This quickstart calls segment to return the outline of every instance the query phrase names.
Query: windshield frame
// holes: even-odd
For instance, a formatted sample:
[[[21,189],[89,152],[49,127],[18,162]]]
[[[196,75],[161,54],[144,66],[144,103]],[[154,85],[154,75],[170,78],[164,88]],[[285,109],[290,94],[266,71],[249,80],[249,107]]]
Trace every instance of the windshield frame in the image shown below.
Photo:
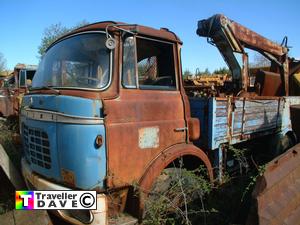
[[[48,86],[34,87],[30,87],[29,89],[30,91],[41,90],[45,89],[45,87],[50,87],[54,89],[71,90],[80,90],[99,91],[103,91],[107,89],[111,86],[112,81],[113,67],[113,50],[110,50],[109,57],[109,78],[108,83],[104,86],[100,88],[95,88],[81,87],[77,87],[69,86],[71,87],[65,86],[66,87],[54,86]],[[47,54],[48,51],[57,44],[67,39],[71,38],[75,36],[87,34],[92,33],[100,33],[106,35],[105,31],[85,31],[81,32],[67,36],[61,39],[54,42],[47,50],[45,54]]]

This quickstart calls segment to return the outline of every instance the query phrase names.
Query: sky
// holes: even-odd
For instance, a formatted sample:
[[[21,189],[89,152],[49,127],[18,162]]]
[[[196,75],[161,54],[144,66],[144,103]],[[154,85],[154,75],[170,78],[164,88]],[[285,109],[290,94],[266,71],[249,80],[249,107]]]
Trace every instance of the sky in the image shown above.
[[[177,34],[183,42],[182,55],[183,70],[189,69],[192,73],[198,68],[202,71],[207,68],[212,71],[226,65],[216,48],[207,43],[206,39],[196,35],[197,20],[205,19],[217,13],[221,13],[241,24],[274,41],[281,43],[284,36],[288,36],[288,45],[292,47],[290,51],[290,56],[300,59],[300,1],[296,0],[181,0],[153,0],[149,1],[137,0],[110,1],[94,0],[20,0],[0,0],[0,10],[1,14],[0,25],[0,51],[6,59],[8,69],[12,69],[17,63],[38,64],[38,46],[40,45],[44,30],[51,25],[57,23],[70,27],[83,20],[91,23],[108,20],[130,23],[135,23],[156,28],[166,27]]]

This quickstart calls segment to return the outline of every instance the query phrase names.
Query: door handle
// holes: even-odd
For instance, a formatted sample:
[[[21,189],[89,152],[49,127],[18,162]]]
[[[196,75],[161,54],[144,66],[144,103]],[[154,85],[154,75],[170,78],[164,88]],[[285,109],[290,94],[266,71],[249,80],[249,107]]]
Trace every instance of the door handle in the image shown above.
[[[175,128],[174,131],[177,132],[182,132],[186,130],[188,130],[188,128],[187,127],[183,127],[181,128]]]

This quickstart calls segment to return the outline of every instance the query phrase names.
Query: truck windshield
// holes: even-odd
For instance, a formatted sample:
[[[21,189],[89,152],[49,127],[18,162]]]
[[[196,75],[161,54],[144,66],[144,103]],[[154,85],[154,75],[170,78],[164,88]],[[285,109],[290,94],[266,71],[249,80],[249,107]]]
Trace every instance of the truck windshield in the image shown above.
[[[103,89],[108,85],[110,78],[110,50],[105,47],[105,42],[106,38],[105,34],[99,33],[86,33],[70,37],[59,42],[50,48],[43,57],[42,61],[40,63],[37,71],[32,82],[32,88],[54,87],[61,88],[90,88]]]

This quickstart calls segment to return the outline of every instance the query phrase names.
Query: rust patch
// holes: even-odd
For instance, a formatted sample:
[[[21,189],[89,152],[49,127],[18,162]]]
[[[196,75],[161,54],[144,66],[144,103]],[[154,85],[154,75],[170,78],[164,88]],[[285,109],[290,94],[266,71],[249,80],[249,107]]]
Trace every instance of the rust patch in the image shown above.
[[[75,185],[75,177],[73,172],[65,169],[63,169],[62,168],[61,173],[63,180],[65,183],[74,187]]]
[[[258,221],[257,224],[266,225],[298,224],[300,220],[300,169],[300,143],[283,154],[268,163],[264,174],[258,181],[252,195],[254,197],[257,207],[256,217]],[[253,224],[249,220],[247,224]],[[253,215],[250,216],[252,219]]]
[[[18,90],[14,89],[15,90],[3,89],[2,90],[2,96],[0,96],[0,115],[6,117],[10,116],[14,116],[18,114],[18,106],[19,102],[17,98],[16,98],[18,95]]]
[[[203,162],[206,168],[207,168],[208,176],[211,181],[213,181],[213,170],[210,161],[208,157],[204,152],[204,151],[191,144],[179,144],[174,146],[173,146],[160,153],[156,159],[148,166],[143,175],[139,181],[140,186],[142,190],[150,190],[151,186],[152,185],[154,180],[161,172],[166,166],[177,158],[187,155],[195,156],[196,157]]]
[[[256,84],[260,86],[260,92],[259,94],[263,96],[281,96],[283,92],[281,78],[279,73],[275,73],[262,70],[259,70],[256,75]]]
[[[128,192],[128,188],[123,188],[125,189],[115,190],[113,192],[109,192],[107,195],[108,209],[109,218],[118,216],[120,212],[123,212],[125,208],[126,204],[127,196]]]

